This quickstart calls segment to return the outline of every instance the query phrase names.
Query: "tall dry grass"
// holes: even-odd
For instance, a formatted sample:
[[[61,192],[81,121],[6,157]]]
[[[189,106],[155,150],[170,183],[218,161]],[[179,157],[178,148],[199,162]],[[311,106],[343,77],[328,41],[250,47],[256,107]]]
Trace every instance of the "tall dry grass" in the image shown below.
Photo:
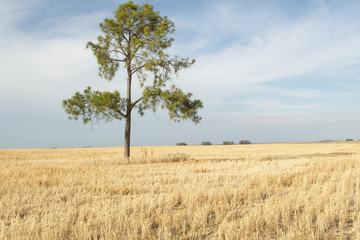
[[[121,148],[60,149],[38,150],[0,150],[0,239],[360,239],[360,166],[359,143],[329,143],[325,144],[274,144],[233,146],[141,147],[133,148],[133,157],[129,163],[120,158],[123,152]]]

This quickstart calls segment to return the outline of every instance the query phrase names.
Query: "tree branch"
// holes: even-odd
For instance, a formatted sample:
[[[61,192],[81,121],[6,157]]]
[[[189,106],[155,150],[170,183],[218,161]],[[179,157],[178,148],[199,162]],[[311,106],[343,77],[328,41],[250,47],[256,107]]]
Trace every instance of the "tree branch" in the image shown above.
[[[115,40],[116,40],[119,45],[119,48],[123,51],[119,53],[123,54],[125,56],[126,56],[126,52],[123,47],[121,43],[123,41],[121,40],[112,32],[111,34]],[[128,41],[123,33],[122,35],[126,42],[127,41]]]
[[[117,62],[126,62],[126,58],[121,60],[121,59],[108,58],[112,61]]]
[[[131,74],[134,74],[135,73],[144,67],[146,64],[144,64],[140,66],[133,69],[132,68]]]
[[[122,117],[124,117],[125,119],[126,115],[124,114],[119,110],[115,112],[119,113]]]
[[[141,97],[134,102],[131,107],[130,112],[132,110],[135,105],[144,99],[143,95],[142,97]]]

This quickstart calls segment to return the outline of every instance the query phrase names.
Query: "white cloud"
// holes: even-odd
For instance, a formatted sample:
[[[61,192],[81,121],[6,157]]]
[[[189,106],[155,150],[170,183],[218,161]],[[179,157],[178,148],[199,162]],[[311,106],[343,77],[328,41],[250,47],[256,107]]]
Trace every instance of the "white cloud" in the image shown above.
[[[87,86],[93,86],[98,89],[107,89],[112,90],[122,84],[115,81],[110,83],[98,78],[96,60],[91,51],[85,49],[85,45],[89,41],[95,40],[99,32],[98,27],[99,19],[103,19],[103,13],[91,13],[87,15],[79,15],[69,19],[55,23],[49,27],[30,32],[23,31],[19,28],[15,27],[19,22],[23,21],[23,14],[19,13],[18,17],[12,18],[8,17],[13,21],[8,22],[1,27],[7,30],[7,34],[5,38],[0,39],[0,63],[1,69],[0,74],[1,88],[0,101],[7,103],[0,106],[1,111],[24,111],[57,112],[61,111],[61,103],[63,99],[70,97],[76,91],[81,91]],[[18,10],[19,2],[10,3],[6,2],[8,4],[2,4],[7,8],[2,9],[4,16],[9,16]],[[28,8],[24,7],[24,14]]]
[[[185,79],[183,84],[189,89],[196,87],[194,92],[212,104],[232,95],[236,95],[238,91],[244,92],[250,86],[261,84],[271,86],[273,81],[305,75],[329,73],[335,69],[339,73],[350,64],[358,62],[360,58],[360,49],[357,45],[360,41],[360,30],[358,14],[353,11],[348,15],[344,12],[329,12],[326,8],[320,7],[297,19],[285,20],[281,23],[278,18],[267,23],[267,29],[261,28],[257,33],[254,29],[253,34],[245,35],[249,37],[247,44],[243,44],[243,32],[241,26],[247,25],[234,16],[233,23],[225,18],[224,24],[213,24],[214,20],[205,14],[204,24],[211,28],[212,35],[220,35],[232,28],[237,35],[233,36],[234,42],[219,50],[214,52],[210,49],[206,54],[197,55],[197,62],[193,69],[181,75]],[[317,90],[309,89],[303,93],[304,97],[315,94]],[[261,9],[260,14],[256,14],[256,10],[251,13],[257,16],[264,16],[268,21],[270,14],[261,14],[265,9]],[[298,89],[296,95],[300,97],[302,89]],[[350,6],[342,11],[349,11]],[[226,11],[219,9],[220,13]],[[292,95],[296,94],[293,89]]]
[[[194,17],[200,26],[192,24],[201,30],[190,47],[196,49],[216,45],[225,38],[232,37],[230,44],[207,49],[206,53],[196,56],[197,62],[192,68],[181,73],[177,82],[188,91],[193,91],[195,98],[201,98],[208,105],[214,106],[224,104],[224,100],[230,96],[238,96],[243,93],[251,92],[255,95],[263,90],[258,84],[271,86],[271,81],[317,72],[327,72],[354,62],[360,55],[360,49],[356,48],[360,35],[351,17],[343,18],[343,14],[331,15],[321,7],[300,18],[285,22],[285,15],[279,9],[269,5],[269,9],[254,7],[247,12],[245,5],[221,4],[213,2],[201,16]],[[37,96],[56,90],[59,95],[70,92],[69,87],[81,90],[84,85],[91,85],[103,88],[118,88],[119,83],[108,83],[97,78],[97,70],[96,61],[89,50],[84,49],[85,42],[94,40],[99,33],[97,26],[106,14],[100,12],[77,16],[58,23],[53,20],[48,20],[54,24],[43,24],[52,27],[29,35],[18,31],[9,32],[13,39],[4,41],[0,63],[4,69],[0,74],[7,92],[17,92],[21,96],[26,96],[27,92],[37,93]],[[312,89],[278,89],[273,88],[267,93],[285,97],[325,97],[333,95]],[[185,30],[183,25],[195,20],[191,18],[182,23],[177,16],[181,30]],[[180,52],[181,42],[174,51]],[[117,79],[122,80],[120,75]]]

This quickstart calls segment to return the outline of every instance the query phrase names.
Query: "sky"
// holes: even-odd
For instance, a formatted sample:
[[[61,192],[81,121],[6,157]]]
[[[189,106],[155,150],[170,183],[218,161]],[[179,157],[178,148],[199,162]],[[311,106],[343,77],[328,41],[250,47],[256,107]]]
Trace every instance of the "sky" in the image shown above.
[[[175,23],[176,31],[172,36],[175,41],[167,53],[196,59],[196,63],[173,78],[173,82],[186,92],[192,92],[194,98],[203,100],[204,108],[199,112],[203,118],[198,126],[187,120],[179,123],[170,121],[166,111],[146,112],[144,118],[133,113],[131,146],[175,145],[178,141],[192,145],[199,144],[206,140],[218,145],[225,141],[249,140],[255,143],[284,142],[304,142],[326,140],[360,139],[360,14],[360,2],[356,0],[343,1],[321,0],[222,0],[148,0],[162,16],[167,16]],[[82,91],[88,86],[101,91],[119,91],[125,95],[125,70],[121,68],[111,83],[99,77],[96,59],[90,50],[85,48],[87,41],[95,41],[101,33],[98,26],[105,18],[112,18],[115,10],[124,0],[0,0],[0,148],[40,148],[63,147],[99,147],[122,146],[124,142],[124,121],[86,125],[79,121],[69,120],[62,106],[62,100],[69,98],[77,91]],[[134,1],[142,5],[146,1]],[[135,88],[134,95],[140,94]]]

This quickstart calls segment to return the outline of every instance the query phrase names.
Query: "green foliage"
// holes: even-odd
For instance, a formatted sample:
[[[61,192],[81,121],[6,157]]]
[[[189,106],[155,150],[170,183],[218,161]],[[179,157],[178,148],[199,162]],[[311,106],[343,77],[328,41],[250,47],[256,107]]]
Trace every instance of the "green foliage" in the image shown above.
[[[74,96],[71,98],[63,101],[63,106],[67,114],[70,114],[69,119],[73,119],[77,120],[81,117],[85,125],[90,121],[94,120],[98,121],[103,120],[106,122],[112,121],[114,118],[121,120],[125,116],[123,112],[125,111],[126,105],[126,99],[120,97],[119,91],[112,92],[101,92],[97,91],[93,92],[89,86],[88,88],[84,90],[83,94],[76,92]]]
[[[213,144],[209,141],[205,141],[200,144],[202,145],[211,145]]]
[[[196,124],[200,122],[201,118],[198,114],[198,109],[203,107],[201,100],[191,100],[192,93],[184,93],[178,88],[174,84],[167,90],[162,90],[161,87],[146,87],[143,93],[144,101],[140,104],[140,109],[152,109],[154,112],[159,105],[163,109],[167,109],[171,120],[178,121],[186,119],[190,119]]]
[[[223,141],[223,145],[234,145],[234,141]]]
[[[103,35],[98,37],[98,43],[88,42],[86,46],[92,50],[97,59],[99,67],[99,75],[108,80],[112,80],[121,63],[128,73],[128,81],[131,80],[133,74],[138,75],[139,85],[143,90],[142,96],[135,101],[132,102],[128,96],[127,100],[129,104],[126,109],[122,109],[124,115],[128,114],[136,107],[140,116],[144,115],[144,110],[149,109],[156,110],[158,106],[168,110],[170,119],[176,121],[190,119],[196,124],[200,122],[201,118],[198,114],[198,110],[203,107],[202,101],[196,99],[192,100],[192,93],[185,93],[174,85],[167,89],[167,82],[182,69],[188,68],[195,63],[194,59],[176,57],[171,57],[163,51],[170,47],[174,39],[167,36],[175,31],[174,23],[167,18],[160,16],[158,11],[154,11],[152,6],[146,3],[141,6],[131,1],[125,4],[121,4],[114,14],[114,19],[106,19],[99,25]],[[84,119],[89,119],[88,113]],[[79,113],[86,113],[86,111],[82,111]],[[148,74],[152,75],[151,79]],[[152,79],[150,83],[147,82]]]
[[[167,36],[175,31],[174,23],[170,21],[167,17],[161,17],[158,11],[154,11],[152,6],[148,4],[141,6],[130,1],[128,3],[120,5],[114,14],[114,19],[107,19],[100,24],[100,28],[104,35],[98,37],[98,43],[87,42],[87,48],[91,49],[97,58],[99,66],[99,75],[110,81],[114,76],[119,67],[119,63],[124,63],[124,68],[131,68],[131,74],[138,73],[142,81],[146,81],[146,76],[145,71],[149,71],[154,73],[156,78],[164,79],[169,77],[170,65],[176,73],[182,68],[189,67],[195,60],[181,59],[178,57],[170,58],[168,54],[164,53],[163,50],[170,47],[174,39]]]
[[[243,140],[239,141],[239,144],[251,144],[251,141],[249,140]]]

